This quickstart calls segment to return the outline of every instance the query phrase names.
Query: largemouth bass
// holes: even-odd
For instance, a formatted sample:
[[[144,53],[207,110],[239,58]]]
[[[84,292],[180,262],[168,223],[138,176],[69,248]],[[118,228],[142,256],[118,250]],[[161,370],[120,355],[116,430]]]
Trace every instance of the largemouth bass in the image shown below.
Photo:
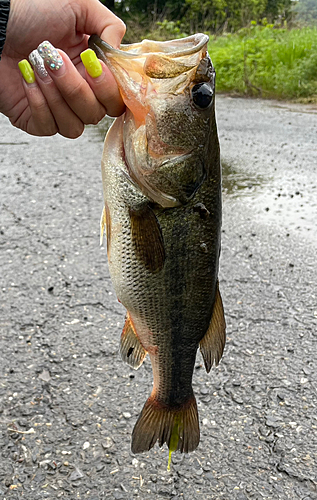
[[[88,43],[113,72],[126,106],[126,113],[115,120],[106,137],[102,161],[102,174],[105,205],[101,225],[106,227],[107,251],[111,278],[118,298],[128,311],[121,339],[121,356],[135,370],[141,365],[147,352],[150,357],[154,378],[153,389],[135,425],[132,436],[132,451],[136,453],[149,450],[158,441],[160,446],[167,442],[169,449],[190,452],[198,446],[200,437],[197,406],[192,387],[192,379],[197,349],[201,350],[207,372],[221,359],[225,343],[225,321],[217,277],[220,249],[221,207],[221,176],[219,144],[215,116],[215,72],[207,51],[208,35],[198,34],[183,39],[165,42],[145,41],[114,49],[94,35]]]

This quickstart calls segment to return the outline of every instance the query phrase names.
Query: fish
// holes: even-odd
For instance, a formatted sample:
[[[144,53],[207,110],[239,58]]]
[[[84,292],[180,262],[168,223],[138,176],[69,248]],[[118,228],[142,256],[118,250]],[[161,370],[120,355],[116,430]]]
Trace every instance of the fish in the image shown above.
[[[120,343],[121,358],[132,368],[139,369],[148,353],[153,373],[153,388],[133,429],[131,447],[133,454],[148,451],[158,442],[160,447],[166,443],[170,451],[190,452],[196,449],[200,440],[199,420],[196,399],[191,385],[198,347],[201,352],[207,372],[221,360],[225,344],[225,322],[223,305],[219,289],[218,275],[221,240],[221,174],[220,151],[215,114],[215,71],[207,50],[208,36],[200,33],[182,39],[163,41],[144,40],[139,43],[123,45],[115,49],[95,35],[89,38],[89,45],[106,64],[114,75],[126,107],[126,112],[114,121],[106,136],[102,160],[102,176],[104,199],[104,207],[101,219],[101,232],[106,231],[108,261],[111,279],[118,299],[127,310]]]

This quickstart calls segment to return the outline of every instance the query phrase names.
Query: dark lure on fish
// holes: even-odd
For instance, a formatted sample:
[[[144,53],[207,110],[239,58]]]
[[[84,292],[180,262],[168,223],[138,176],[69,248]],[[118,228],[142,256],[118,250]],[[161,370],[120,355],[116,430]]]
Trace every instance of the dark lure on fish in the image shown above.
[[[125,114],[115,120],[106,137],[102,162],[102,171],[105,206],[101,222],[102,230],[106,227],[108,260],[111,278],[119,300],[127,308],[127,315],[121,338],[121,353],[123,360],[136,369],[141,365],[147,352],[151,359],[154,381],[152,393],[146,402],[133,430],[131,450],[135,453],[149,450],[158,440],[160,447],[166,442],[170,450],[191,451],[198,447],[200,436],[197,406],[192,387],[192,379],[197,350],[200,346],[207,373],[221,358],[225,343],[225,323],[222,302],[218,285],[218,269],[220,249],[221,211],[221,174],[219,145],[215,116],[215,72],[207,51],[208,36],[197,34],[183,39],[165,42],[145,41],[114,49],[94,35],[90,38],[89,45],[108,66],[115,77],[127,109]]]

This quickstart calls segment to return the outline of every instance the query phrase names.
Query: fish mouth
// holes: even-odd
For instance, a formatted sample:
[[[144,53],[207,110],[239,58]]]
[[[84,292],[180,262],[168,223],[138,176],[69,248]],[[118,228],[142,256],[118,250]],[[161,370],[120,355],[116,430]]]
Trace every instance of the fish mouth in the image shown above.
[[[176,58],[189,56],[198,52],[208,43],[209,39],[208,35],[202,33],[198,33],[184,38],[167,41],[154,41],[146,39],[139,43],[127,44],[121,44],[120,49],[116,49],[96,35],[92,35],[89,39],[89,47],[93,49],[97,55],[100,55],[101,59],[110,58],[130,59],[141,58],[150,54],[163,54],[171,58]]]
[[[96,35],[92,35],[89,40],[89,47],[93,49],[98,57],[105,62],[114,75],[125,104],[131,109],[131,99],[136,99],[140,103],[142,97],[150,90],[160,94],[180,86],[184,89],[190,80],[194,78],[195,72],[201,60],[206,55],[209,36],[199,33],[185,38],[162,42],[158,41],[144,40],[140,43],[121,45],[119,49],[115,49]]]

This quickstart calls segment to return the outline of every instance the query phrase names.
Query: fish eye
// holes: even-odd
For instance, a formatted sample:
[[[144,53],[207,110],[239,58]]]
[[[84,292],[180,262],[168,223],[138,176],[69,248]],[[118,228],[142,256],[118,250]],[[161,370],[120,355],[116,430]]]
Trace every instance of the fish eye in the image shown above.
[[[194,86],[191,91],[192,98],[194,103],[197,107],[201,109],[205,109],[209,106],[213,99],[213,91],[209,84],[205,83],[199,83]]]

